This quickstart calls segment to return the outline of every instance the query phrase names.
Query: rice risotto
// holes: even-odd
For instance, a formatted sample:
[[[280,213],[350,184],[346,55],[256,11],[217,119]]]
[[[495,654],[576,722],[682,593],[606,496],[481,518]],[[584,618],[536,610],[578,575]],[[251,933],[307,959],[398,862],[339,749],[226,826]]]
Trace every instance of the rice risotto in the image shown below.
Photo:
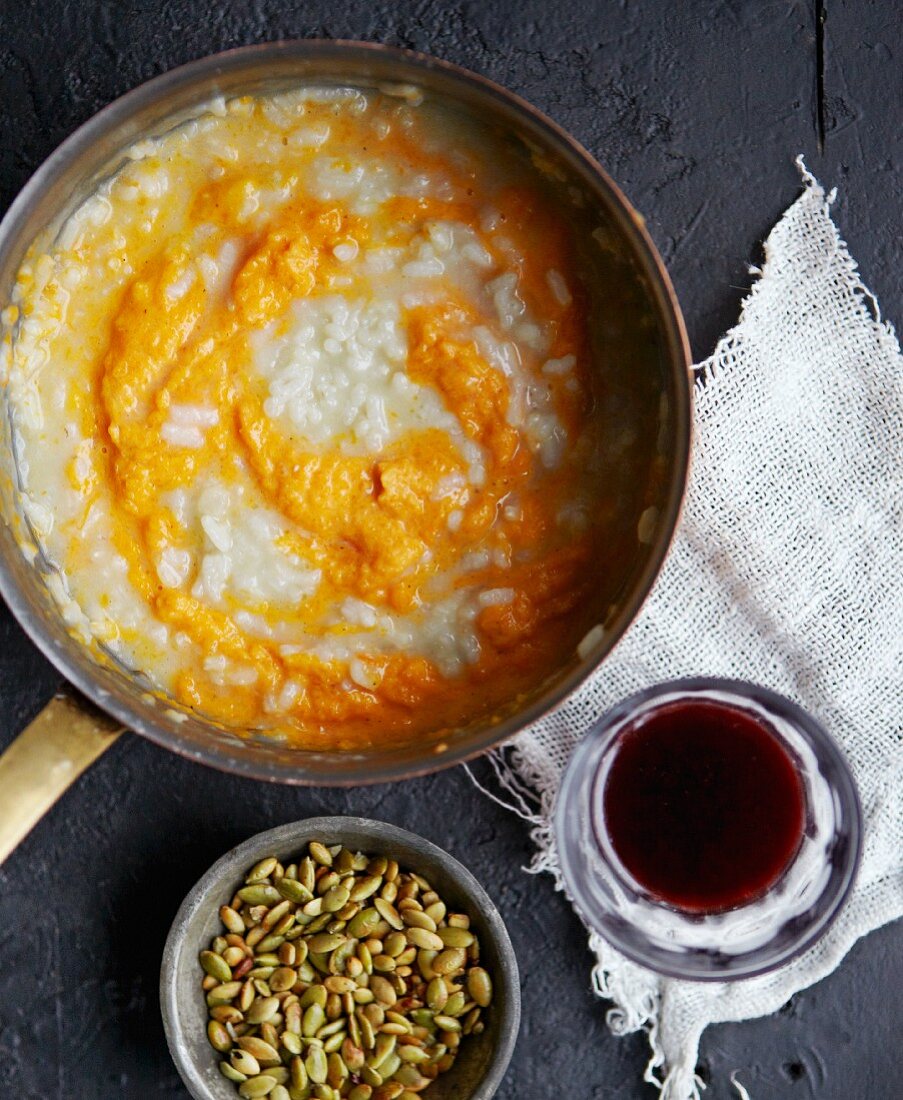
[[[24,511],[33,540],[58,570],[51,583],[69,626],[100,655],[134,670],[176,703],[234,727],[272,731],[299,745],[345,748],[406,739],[486,717],[563,665],[590,624],[582,613],[604,535],[600,453],[605,430],[590,375],[585,296],[575,262],[574,235],[535,169],[494,155],[489,136],[414,99],[345,89],[303,88],[283,95],[219,100],[163,137],[141,142],[64,224],[54,240],[28,254],[4,318],[1,372],[8,381]]]

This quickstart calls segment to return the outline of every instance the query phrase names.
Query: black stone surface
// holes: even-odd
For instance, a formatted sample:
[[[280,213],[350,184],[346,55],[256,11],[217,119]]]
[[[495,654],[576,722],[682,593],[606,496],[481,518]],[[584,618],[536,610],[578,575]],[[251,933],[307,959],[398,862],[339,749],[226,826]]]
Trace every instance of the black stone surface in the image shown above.
[[[697,359],[733,324],[764,234],[798,192],[797,153],[826,185],[840,187],[834,215],[887,315],[899,322],[903,278],[900,8],[878,0],[787,0],[767,2],[532,0],[502,2],[225,0],[0,2],[0,206],[4,209],[36,166],[73,128],[118,94],[176,64],[229,46],[284,37],[316,36],[362,38],[423,49],[485,73],[525,96],[575,134],[603,162],[647,217],[682,300]],[[158,960],[168,926],[185,890],[223,850],[255,831],[316,812],[375,815],[420,832],[466,862],[495,896],[523,961],[524,1022],[515,1058],[498,1100],[644,1100],[655,1093],[641,1081],[647,1046],[642,1034],[616,1039],[605,1029],[605,1006],[591,995],[583,929],[548,879],[524,875],[531,848],[523,823],[475,793],[460,768],[420,781],[342,793],[281,789],[201,769],[129,735],[83,777],[0,870],[0,1095],[20,1098],[166,1100],[187,1097],[165,1049],[157,1003]],[[834,976],[797,996],[775,1017],[709,1029],[703,1038],[700,1067],[711,1100],[734,1097],[727,1078],[734,1069],[757,1100],[896,1100],[903,1090],[903,925],[896,923],[860,941]],[[0,605],[0,748],[6,745],[52,693],[58,678]]]

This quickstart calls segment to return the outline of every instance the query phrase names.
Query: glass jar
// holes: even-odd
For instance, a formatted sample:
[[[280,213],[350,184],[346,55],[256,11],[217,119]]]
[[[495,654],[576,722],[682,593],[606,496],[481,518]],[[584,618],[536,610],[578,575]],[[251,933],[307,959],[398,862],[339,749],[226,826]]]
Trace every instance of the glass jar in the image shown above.
[[[813,945],[834,919],[852,887],[861,852],[861,809],[852,775],[839,749],[821,725],[796,704],[764,688],[740,681],[694,678],[658,685],[624,700],[596,722],[577,747],[564,776],[557,799],[554,822],[557,849],[565,887],[587,924],[632,960],[666,975],[697,980],[730,980],[753,976],[776,968]],[[689,911],[660,900],[632,876],[617,855],[604,820],[603,795],[610,769],[625,736],[661,707],[699,700],[736,709],[758,722],[777,740],[797,770],[803,793],[803,829],[797,852],[765,892],[733,908],[715,912]]]

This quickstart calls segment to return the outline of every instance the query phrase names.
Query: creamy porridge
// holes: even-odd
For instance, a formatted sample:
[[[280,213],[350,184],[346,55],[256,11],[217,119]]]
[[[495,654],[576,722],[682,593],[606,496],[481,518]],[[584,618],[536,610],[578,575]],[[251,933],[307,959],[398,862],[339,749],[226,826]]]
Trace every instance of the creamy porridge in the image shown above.
[[[134,145],[125,164],[68,218],[50,247],[29,254],[3,318],[2,376],[7,377],[25,514],[35,539],[59,570],[54,593],[71,628],[86,642],[140,673],[175,702],[238,728],[272,728],[299,744],[341,746],[397,740],[485,715],[561,666],[588,627],[580,612],[591,588],[606,509],[599,497],[602,425],[590,381],[585,295],[577,271],[572,228],[544,194],[539,175],[494,156],[490,139],[424,105],[374,93],[312,87],[277,96],[219,101],[165,136]]]

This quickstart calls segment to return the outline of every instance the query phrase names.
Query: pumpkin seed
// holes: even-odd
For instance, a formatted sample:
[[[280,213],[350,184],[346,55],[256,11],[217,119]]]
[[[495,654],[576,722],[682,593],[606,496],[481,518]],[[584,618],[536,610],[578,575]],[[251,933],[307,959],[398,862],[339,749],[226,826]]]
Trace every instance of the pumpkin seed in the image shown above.
[[[302,1036],[307,1037],[311,1037],[315,1035],[319,1029],[324,1025],[326,1017],[324,1008],[320,1004],[315,1002],[308,1006],[304,1013],[302,1024]]]
[[[219,1064],[219,1068],[222,1075],[232,1082],[239,1083],[243,1082],[247,1080],[246,1076],[234,1068],[229,1062],[221,1061]]]
[[[253,1055],[246,1051],[241,1049],[231,1051],[230,1060],[233,1067],[247,1077],[253,1077],[260,1073],[260,1066],[257,1060]]]
[[[209,950],[200,951],[199,959],[202,967],[207,974],[215,978],[217,982],[224,983],[230,982],[232,978],[231,968],[221,955]]]
[[[458,948],[447,948],[436,956],[431,965],[434,973],[442,975],[450,974],[463,968],[466,961],[466,953],[464,949]]]
[[[370,1056],[366,1058],[366,1063],[372,1068],[378,1070],[388,1057],[395,1049],[397,1041],[395,1036],[381,1033],[376,1036],[375,1048],[373,1052]]]
[[[324,986],[320,985],[312,985],[301,995],[300,1002],[300,1007],[304,1009],[313,1004],[318,1004],[324,1011],[328,997],[328,992]]]
[[[385,1083],[389,1083],[388,1079],[391,1079],[400,1067],[401,1062],[396,1052],[393,1051],[382,1065],[378,1071],[383,1077]]]
[[[270,1062],[278,1064],[281,1060],[277,1050],[259,1037],[249,1035],[238,1037],[237,1042],[238,1047],[252,1055],[261,1063]]]
[[[392,903],[383,897],[376,897],[374,900],[374,906],[379,914],[393,929],[400,930],[404,928],[404,923],[398,912]]]
[[[445,945],[444,942],[437,933],[420,926],[407,927],[406,934],[407,942],[420,949],[429,950],[437,952],[442,951]]]
[[[430,1061],[430,1055],[423,1049],[414,1045],[405,1045],[397,1048],[397,1054],[403,1063],[424,1064]]]
[[[470,997],[481,1007],[485,1008],[490,1004],[492,997],[492,982],[490,976],[486,970],[480,967],[473,967],[468,971],[467,980],[467,987]]]
[[[244,901],[253,906],[260,905],[272,906],[281,900],[281,896],[276,888],[270,885],[256,884],[246,886],[238,891],[238,896]]]
[[[303,1049],[303,1044],[300,1035],[293,1031],[287,1030],[281,1034],[281,1043],[285,1050],[294,1055],[300,1055]]]
[[[327,1067],[327,1081],[334,1089],[340,1089],[342,1085],[349,1075],[348,1069],[341,1057],[337,1052],[332,1052],[328,1054]]]
[[[324,894],[323,901],[323,907],[326,912],[335,913],[342,909],[348,903],[350,895],[350,891],[348,887],[343,885],[334,885]]]
[[[220,920],[230,933],[239,934],[245,933],[246,927],[245,923],[238,911],[227,905],[222,905],[219,911]]]
[[[242,983],[238,981],[227,981],[217,986],[207,994],[206,1001],[209,1007],[230,1003],[240,992]]]
[[[300,881],[283,877],[278,883],[276,889],[281,897],[291,902],[296,904],[309,902],[313,896],[312,892]]]
[[[274,1078],[267,1076],[259,1076],[250,1079],[241,1084],[238,1090],[241,1097],[251,1100],[269,1095],[275,1087],[277,1083]]]
[[[474,935],[469,931],[465,929],[452,926],[447,926],[438,931],[437,935],[445,946],[455,948],[468,948],[474,941]]]
[[[208,1040],[214,1049],[222,1053],[228,1052],[232,1046],[232,1040],[225,1026],[217,1020],[213,1019],[209,1021],[207,1029]]]
[[[314,1083],[325,1083],[327,1077],[328,1069],[327,1056],[321,1046],[312,1046],[308,1052],[305,1062],[305,1067],[310,1081]]]
[[[411,928],[419,928],[434,933],[436,932],[436,922],[425,912],[419,909],[413,908],[406,908],[402,909],[399,907],[400,914],[405,924]]]
[[[260,998],[253,1003],[245,1015],[247,1022],[253,1024],[261,1024],[267,1021],[278,1012],[280,1004],[279,999],[275,997],[270,996]]]
[[[249,885],[260,883],[271,875],[277,864],[277,860],[275,856],[268,856],[261,860],[250,870],[245,879],[245,883]]]
[[[319,842],[314,841],[309,844],[309,852],[312,859],[317,863],[323,866],[331,867],[333,862],[333,857],[328,848]]]
[[[311,954],[325,954],[333,951],[338,947],[346,942],[347,937],[341,933],[332,933],[322,932],[312,936],[308,943],[308,947]]]
[[[301,1090],[307,1087],[308,1083],[308,1076],[304,1061],[301,1057],[295,1056],[291,1058],[290,1067],[290,1080],[294,1089]]]

